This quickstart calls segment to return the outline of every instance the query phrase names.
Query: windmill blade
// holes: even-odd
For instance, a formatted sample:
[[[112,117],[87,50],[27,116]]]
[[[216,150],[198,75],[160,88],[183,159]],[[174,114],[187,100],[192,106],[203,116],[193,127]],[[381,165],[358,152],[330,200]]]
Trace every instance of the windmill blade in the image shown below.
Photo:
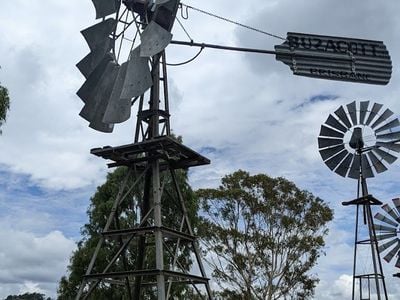
[[[384,257],[385,258],[383,259],[389,263],[398,252],[400,248],[400,243],[397,239],[397,245]]]
[[[360,119],[359,123],[363,125],[365,124],[365,118],[368,111],[369,101],[363,101],[361,102],[360,103]]]
[[[366,155],[364,154],[362,154],[361,161],[363,177],[366,178],[370,178],[374,177],[374,172],[373,174],[372,168],[368,160]]]
[[[384,216],[378,212],[374,217],[374,218],[383,222],[390,225],[397,227],[398,224],[396,223],[390,219]]]
[[[394,233],[398,231],[397,230],[395,227],[391,227],[379,224],[374,224],[374,226],[375,230],[385,232],[390,232]]]
[[[343,123],[344,124],[348,127],[346,128],[351,128],[352,126],[343,107],[344,106],[341,106],[334,112]]]
[[[111,54],[107,54],[96,68],[90,75],[83,85],[82,86],[78,91],[77,94],[81,99],[85,104],[93,93],[101,78],[106,70],[107,66],[108,66],[109,62],[113,60]]]
[[[383,105],[378,103],[374,103],[374,104],[370,113],[366,122],[365,121],[365,125],[369,125],[378,113],[383,106]]]
[[[399,214],[400,214],[400,198],[395,198],[397,199],[392,199],[392,201]]]
[[[386,109],[382,115],[375,121],[371,127],[374,128],[385,121],[394,114],[391,110],[387,109]]]
[[[395,266],[395,267],[400,268],[400,256],[398,256]]]
[[[81,31],[81,33],[84,37],[88,44],[91,51],[93,51],[99,47],[101,47],[106,43],[109,38],[110,35],[117,25],[117,21],[113,18],[109,18],[109,19],[103,21],[85,29]]]
[[[388,233],[390,234],[376,235],[377,240],[380,241],[378,240],[383,240],[391,238],[393,238],[397,237],[397,233]]]
[[[95,7],[96,13],[96,19],[103,18],[111,14],[116,13],[116,12],[118,8],[119,1],[115,0],[92,0],[93,3]]]
[[[335,172],[343,177],[346,177],[346,175],[349,169],[351,163],[353,159],[354,155],[350,153],[348,153],[346,157],[341,163],[335,171]]]
[[[398,239],[394,239],[384,244],[379,246],[378,249],[378,250],[380,253],[391,247],[393,245],[399,242],[399,240]]]
[[[356,106],[356,102],[354,100],[353,102],[347,105],[347,108],[349,112],[350,116],[354,126],[357,125],[358,125],[357,116]]]
[[[397,160],[397,157],[379,148],[372,148],[372,151],[375,153],[388,163],[391,164]]]
[[[376,129],[375,132],[377,133],[394,128],[400,126],[400,122],[399,119],[395,118],[397,119],[395,119],[384,125]]]
[[[180,0],[174,0],[164,1],[162,0],[158,2],[164,2],[162,3],[158,3],[156,6],[155,12],[153,17],[152,20],[159,24],[162,27],[169,32],[171,31],[175,20],[176,15],[180,2]]]
[[[400,223],[400,218],[398,214],[387,204],[386,204],[382,206],[382,209],[388,213],[391,217],[399,223]]]
[[[377,173],[381,173],[387,170],[387,167],[378,159],[374,153],[370,152],[367,153],[367,154],[369,158]]]
[[[111,94],[109,102],[107,107],[102,121],[105,123],[110,123],[114,124],[117,123],[121,123],[129,119],[131,114],[131,100],[127,98],[121,98],[122,89],[125,81],[127,71],[127,67],[128,63],[126,62],[121,65]]]
[[[338,145],[333,147],[320,150],[319,151],[321,156],[324,161],[337,154],[343,150],[345,149],[344,145]]]
[[[347,150],[344,150],[342,151],[325,162],[328,167],[332,170],[334,170],[345,157],[346,156],[348,152]]]
[[[168,46],[172,39],[172,34],[168,31],[152,20],[146,27],[141,36],[141,40],[140,55],[142,57],[149,57],[153,56],[162,51]]]
[[[325,123],[326,124],[344,133],[347,131],[347,128],[341,124],[338,120],[331,115],[329,115],[328,118]]]
[[[400,138],[400,132],[392,132],[390,133],[377,135],[376,138],[380,140],[399,140]]]
[[[348,177],[352,178],[357,179],[360,177],[360,157],[359,155],[355,155],[351,165],[349,173],[348,172]]]
[[[135,97],[139,96],[143,94],[151,87],[153,83],[150,70],[148,63],[148,58],[140,57],[140,46],[132,50],[127,68],[126,75],[121,94],[121,99],[131,99]]]
[[[376,145],[377,146],[389,149],[390,150],[397,152],[400,152],[400,144],[398,144],[391,142],[377,142]]]
[[[90,75],[100,63],[105,56],[111,49],[113,45],[113,40],[110,38],[108,38],[103,46],[98,46],[95,50],[91,52],[80,61],[76,66],[85,77],[87,79]]]
[[[344,136],[344,134],[335,130],[332,129],[326,126],[322,125],[321,124],[320,136],[333,137],[343,138]]]
[[[324,148],[338,145],[343,144],[343,139],[326,138],[320,137],[319,136],[318,141],[319,148]]]

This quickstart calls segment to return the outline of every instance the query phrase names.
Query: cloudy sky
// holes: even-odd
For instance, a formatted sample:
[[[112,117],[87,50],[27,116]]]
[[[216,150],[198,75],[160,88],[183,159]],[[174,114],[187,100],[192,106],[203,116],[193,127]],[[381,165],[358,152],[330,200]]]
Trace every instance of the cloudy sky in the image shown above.
[[[212,1],[186,0],[185,3],[284,37],[288,31],[352,37],[384,41],[393,59],[393,76],[387,87],[312,79],[294,76],[288,67],[269,55],[236,53],[207,49],[191,64],[169,69],[173,132],[183,136],[185,144],[212,159],[211,165],[191,171],[190,180],[194,187],[216,187],[221,177],[240,168],[254,173],[266,173],[272,176],[283,176],[326,200],[335,211],[335,220],[331,223],[325,253],[314,272],[321,280],[315,299],[342,299],[349,296],[351,286],[354,209],[341,207],[341,201],[356,198],[356,181],[335,175],[324,165],[318,153],[317,137],[320,125],[339,106],[355,100],[369,100],[379,102],[399,113],[400,76],[399,61],[400,2],[395,0],[380,1],[366,0],[339,1],[325,0]],[[75,65],[89,50],[79,32],[95,22],[94,8],[90,0],[50,0],[36,1],[16,0],[2,2],[0,12],[0,83],[10,88],[11,108],[0,141],[0,297],[34,290],[55,297],[57,280],[65,273],[69,257],[80,237],[79,228],[87,221],[86,210],[95,188],[104,181],[107,171],[104,161],[88,154],[93,147],[131,143],[134,119],[116,128],[111,135],[94,132],[78,115],[83,105],[75,93],[84,80]],[[193,41],[272,50],[281,40],[241,28],[194,11],[189,11],[189,20],[181,20]],[[400,195],[398,184],[400,165],[394,162],[390,170],[369,182],[370,192],[385,203]],[[198,50],[170,45],[166,51],[170,63],[182,62],[193,56]],[[389,294],[400,296],[400,288],[391,275],[397,270],[384,262]],[[180,27],[176,25],[173,32],[176,39],[187,39]]]

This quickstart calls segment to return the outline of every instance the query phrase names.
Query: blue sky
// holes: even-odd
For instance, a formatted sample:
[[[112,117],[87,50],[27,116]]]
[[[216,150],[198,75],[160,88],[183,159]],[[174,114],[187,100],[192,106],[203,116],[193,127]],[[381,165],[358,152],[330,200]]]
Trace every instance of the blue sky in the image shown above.
[[[191,64],[169,69],[173,131],[184,138],[185,144],[211,158],[211,165],[192,169],[189,179],[194,187],[217,186],[221,177],[238,169],[275,176],[283,176],[324,199],[335,209],[335,219],[330,225],[330,234],[327,240],[326,253],[315,270],[321,279],[316,299],[341,299],[348,296],[351,277],[354,210],[340,206],[341,201],[355,198],[356,185],[354,180],[342,178],[331,172],[320,159],[317,142],[320,126],[337,107],[355,100],[369,100],[382,103],[398,114],[400,110],[398,98],[400,87],[399,59],[400,47],[398,36],[400,2],[393,0],[378,3],[372,0],[355,0],[340,4],[335,0],[264,1],[250,0],[233,5],[230,0],[210,1],[187,0],[186,3],[264,30],[283,36],[289,31],[383,40],[390,52],[393,62],[392,81],[385,87],[313,79],[294,76],[288,68],[272,56],[225,52],[207,49]],[[89,52],[79,31],[95,23],[94,8],[90,0],[43,0],[40,5],[32,1],[16,0],[3,3],[0,13],[0,82],[9,88],[12,102],[7,122],[0,137],[0,241],[0,297],[28,291],[39,291],[54,296],[57,281],[65,272],[69,257],[80,235],[80,227],[87,221],[86,212],[90,197],[105,178],[107,171],[104,161],[89,154],[90,148],[131,143],[134,119],[117,127],[112,135],[94,132],[78,115],[83,104],[75,94],[84,79],[74,65]],[[194,41],[273,50],[281,41],[190,11],[189,20],[182,20]],[[400,194],[398,184],[400,165],[396,161],[389,170],[370,182],[370,192],[386,203]],[[199,50],[170,45],[167,50],[167,58],[172,63],[185,61]],[[396,279],[390,278],[395,269],[384,263],[387,272],[389,293],[400,295]],[[186,40],[184,33],[177,25],[173,32],[176,39]]]

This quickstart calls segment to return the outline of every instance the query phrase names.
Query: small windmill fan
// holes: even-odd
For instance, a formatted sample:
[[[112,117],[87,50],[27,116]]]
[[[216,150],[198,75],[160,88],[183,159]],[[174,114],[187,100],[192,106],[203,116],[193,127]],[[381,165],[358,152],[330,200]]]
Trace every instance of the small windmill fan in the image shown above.
[[[112,132],[114,124],[124,122],[130,118],[132,103],[152,86],[153,82],[149,65],[152,57],[165,49],[173,38],[171,32],[180,0],[122,0],[92,0],[96,10],[96,19],[103,19],[98,23],[81,31],[90,49],[90,53],[76,65],[87,80],[77,93],[85,105],[80,113],[81,117],[88,121],[93,129],[104,132]],[[122,58],[124,49],[128,54],[128,58]]]
[[[383,104],[373,103],[369,101],[364,101],[357,104],[355,101],[345,106],[341,106],[332,114],[328,117],[326,121],[321,127],[320,134],[318,138],[319,152],[326,165],[332,170],[343,177],[347,177],[358,179],[360,175],[360,165],[364,179],[374,177],[376,173],[381,173],[387,170],[389,165],[395,161],[400,151],[400,122],[398,118],[394,117],[394,113],[389,109],[383,109]]]
[[[381,253],[389,251],[383,258],[389,263],[391,262],[395,255],[397,255],[397,258],[395,266],[400,268],[400,241],[399,237],[400,229],[400,199],[393,199],[394,209],[388,204],[383,205],[382,208],[385,214],[377,213],[374,217],[375,219],[380,221],[382,224],[375,224],[375,230],[380,234],[376,236],[378,241],[382,241],[380,246],[378,247],[378,251]]]

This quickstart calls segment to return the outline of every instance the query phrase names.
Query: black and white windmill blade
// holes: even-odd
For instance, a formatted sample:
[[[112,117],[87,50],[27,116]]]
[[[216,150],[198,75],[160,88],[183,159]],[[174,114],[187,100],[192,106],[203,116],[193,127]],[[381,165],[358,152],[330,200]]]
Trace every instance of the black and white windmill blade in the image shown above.
[[[114,124],[124,122],[130,118],[132,102],[150,89],[153,84],[150,68],[151,57],[163,51],[168,45],[172,38],[171,31],[180,0],[119,0],[92,0],[96,10],[96,19],[101,19],[101,21],[92,26],[81,31],[90,49],[90,53],[76,65],[87,80],[77,93],[85,105],[79,115],[89,122],[89,127],[102,132],[112,132]],[[120,53],[123,43],[129,43],[129,56],[119,64]],[[128,30],[136,32],[132,37],[127,35]]]
[[[387,252],[384,258],[389,264],[396,254],[397,258],[395,266],[400,268],[400,258],[399,254],[400,248],[400,240],[398,236],[399,232],[400,216],[400,199],[393,199],[394,208],[387,204],[383,205],[382,208],[385,214],[377,213],[374,218],[382,223],[380,224],[375,224],[375,229],[378,234],[376,236],[378,241],[382,241],[378,249],[379,253]]]
[[[365,101],[358,103],[354,102],[341,106],[332,114],[330,114],[326,121],[321,127],[320,134],[318,138],[319,152],[326,165],[332,170],[343,177],[347,177],[358,179],[360,175],[360,166],[362,166],[362,174],[364,178],[370,178],[387,170],[389,165],[395,162],[400,151],[400,121],[390,109],[384,109],[382,104]]]

